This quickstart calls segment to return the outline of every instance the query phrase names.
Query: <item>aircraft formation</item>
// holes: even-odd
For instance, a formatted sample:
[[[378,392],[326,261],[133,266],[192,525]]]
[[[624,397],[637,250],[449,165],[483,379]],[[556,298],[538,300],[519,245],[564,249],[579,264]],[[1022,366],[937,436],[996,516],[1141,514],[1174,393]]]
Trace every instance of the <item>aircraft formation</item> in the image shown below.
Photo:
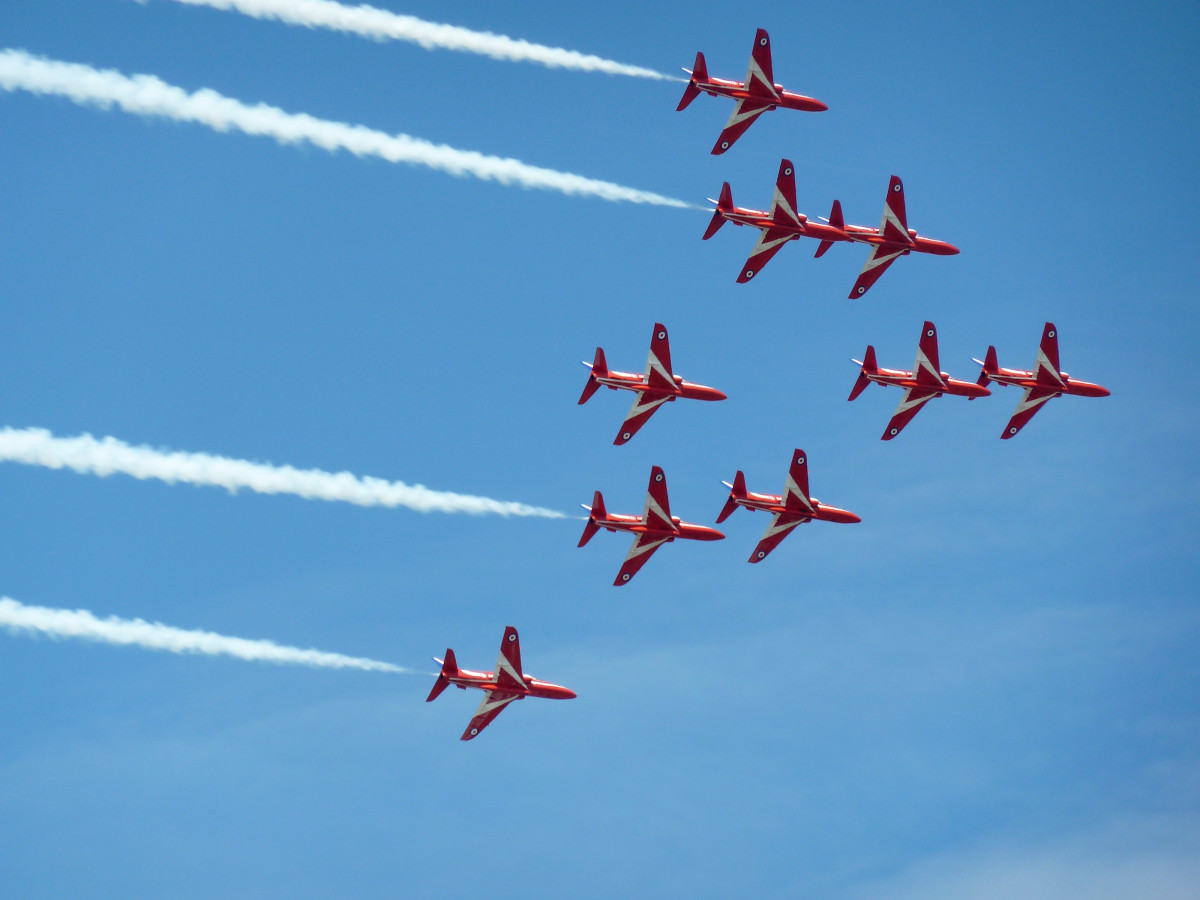
[[[834,199],[829,216],[813,221],[797,211],[795,167],[786,157],[780,163],[771,204],[766,211],[734,206],[729,182],[723,184],[703,240],[708,240],[727,222],[759,229],[760,236],[735,281],[749,283],[785,244],[803,237],[819,241],[813,257],[821,257],[836,243],[867,244],[869,255],[848,296],[861,299],[897,258],[914,253],[948,256],[960,253],[953,244],[925,237],[908,227],[903,181],[896,175],[890,177],[879,227],[846,224],[840,202]],[[1047,321],[1032,371],[1001,368],[994,345],[988,347],[977,382],[955,379],[941,369],[936,326],[924,321],[912,370],[879,367],[874,346],[868,345],[848,399],[853,402],[872,383],[904,389],[903,397],[881,436],[886,442],[895,438],[930,400],[947,395],[975,399],[991,395],[991,385],[1015,385],[1025,391],[1000,438],[1011,440],[1050,399],[1065,395],[1100,397],[1110,394],[1103,386],[1072,378],[1060,369],[1057,326]],[[733,99],[736,106],[710,153],[724,155],[761,114],[780,108],[819,113],[829,108],[822,101],[786,90],[774,82],[770,39],[765,29],[757,30],[746,77],[742,82],[710,77],[703,53],[698,53],[677,111],[687,108],[701,93]],[[667,328],[655,322],[644,374],[609,370],[604,349],[597,347],[579,403],[584,404],[603,387],[634,392],[635,398],[612,443],[619,446],[630,441],[662,405],[679,400],[725,401],[728,395],[715,388],[689,382],[673,372]],[[717,541],[726,537],[720,530],[672,516],[664,469],[656,464],[651,470],[642,515],[609,513],[601,491],[594,492],[578,547],[583,547],[600,531],[631,533],[633,541],[613,585],[626,585],[662,545],[678,540]],[[728,492],[715,522],[721,524],[739,508],[771,513],[771,520],[747,562],[762,562],[797,526],[814,520],[846,524],[862,522],[856,513],[820,502],[809,493],[808,457],[803,448],[794,449],[781,495],[750,492],[741,469],[724,486]],[[460,670],[450,649],[428,700],[436,698],[449,684],[483,689],[487,695],[461,738],[470,741],[511,702],[528,696],[574,698],[569,689],[536,680],[522,672],[516,630],[507,627],[495,674]]]

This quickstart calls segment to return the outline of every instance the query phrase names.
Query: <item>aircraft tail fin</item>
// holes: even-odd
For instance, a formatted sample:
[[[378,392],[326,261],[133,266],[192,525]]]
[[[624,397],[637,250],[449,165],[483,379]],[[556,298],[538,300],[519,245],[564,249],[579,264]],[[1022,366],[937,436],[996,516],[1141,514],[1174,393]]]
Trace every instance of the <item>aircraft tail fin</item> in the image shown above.
[[[990,380],[990,375],[996,374],[999,370],[997,353],[995,347],[990,345],[983,361],[975,360],[980,363],[982,369],[976,384],[982,387],[987,387]],[[976,398],[970,397],[971,401]]]
[[[705,59],[702,52],[698,52],[696,58],[693,69],[689,72],[689,82],[677,107],[677,111],[683,111],[701,92],[697,85],[698,81],[708,81],[708,76]]]
[[[840,230],[845,230],[845,223],[842,208],[839,200],[835,199],[833,202],[829,219],[829,225]]]
[[[448,648],[438,677],[428,697],[426,702],[430,702],[436,699],[450,684],[449,678],[458,675],[458,668],[454,651]]]
[[[739,469],[732,484],[722,482],[729,488],[730,492],[725,504],[717,518],[716,522],[721,523],[736,510],[739,500],[744,500],[747,495],[744,473]]]
[[[719,197],[715,202],[716,206],[713,216],[704,234],[702,239],[706,240],[713,236],[726,221],[724,213],[733,209],[731,188],[728,182],[724,182]]]
[[[588,381],[577,404],[582,405],[594,395],[601,385],[598,378],[608,375],[608,370],[604,351],[598,347],[591,368]]]
[[[583,533],[577,546],[582,547],[597,533],[600,527],[595,520],[606,518],[606,511],[601,491],[595,491],[591,507],[586,507],[589,511],[589,517]]]
[[[845,223],[841,205],[839,200],[834,199],[830,215],[827,221],[830,226],[841,231],[845,231]],[[834,242],[831,240],[822,240],[819,245],[813,257],[818,258],[822,256],[832,247]]]
[[[870,383],[869,374],[874,374],[878,370],[874,346],[868,344],[863,361],[853,360],[860,364],[860,373],[847,400],[852,401],[857,398]]]

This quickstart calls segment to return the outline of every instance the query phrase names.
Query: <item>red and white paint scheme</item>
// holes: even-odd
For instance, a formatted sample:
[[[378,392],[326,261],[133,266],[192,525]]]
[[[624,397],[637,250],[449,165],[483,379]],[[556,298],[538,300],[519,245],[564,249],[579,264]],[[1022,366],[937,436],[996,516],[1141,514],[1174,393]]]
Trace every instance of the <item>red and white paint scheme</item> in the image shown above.
[[[749,492],[746,488],[744,473],[738,469],[733,483],[721,482],[731,491],[716,521],[720,524],[739,507],[770,512],[774,518],[748,560],[752,564],[761,561],[798,525],[815,519],[843,523],[858,523],[862,520],[857,514],[821,503],[809,495],[807,455],[798,447],[793,453],[783,495],[774,495]]]
[[[1072,378],[1059,368],[1058,333],[1054,323],[1046,322],[1033,371],[1016,370],[999,367],[995,347],[990,345],[984,360],[973,359],[983,367],[977,384],[982,386],[992,382],[1003,385],[1011,385],[1024,388],[1025,393],[1002,435],[1002,439],[1008,439],[1016,435],[1047,401],[1065,394],[1089,397],[1110,396],[1110,391],[1102,386]]]
[[[619,445],[628,442],[660,406],[679,398],[714,401],[726,399],[726,394],[713,388],[687,382],[672,372],[668,332],[661,323],[655,323],[650,350],[644,375],[608,370],[603,349],[598,346],[593,363],[582,362],[592,370],[578,403],[584,405],[603,385],[613,390],[623,389],[636,392],[637,396],[613,443]]]
[[[827,105],[816,99],[788,91],[773,81],[771,49],[769,36],[764,29],[757,29],[745,83],[709,77],[703,53],[697,53],[693,70],[683,69],[689,76],[689,82],[676,110],[684,110],[700,93],[731,98],[737,101],[734,111],[710,153],[717,155],[724,153],[750,126],[763,113],[779,107],[810,112],[827,111]]]
[[[971,399],[989,395],[990,391],[986,386],[954,379],[940,370],[936,327],[927,320],[923,327],[913,371],[885,369],[877,366],[874,346],[868,345],[864,360],[851,360],[860,366],[860,373],[848,398],[853,402],[872,381],[882,385],[895,385],[905,389],[905,394],[882,436],[882,440],[892,440],[928,401],[944,394],[965,396]]]
[[[665,476],[661,467],[653,466],[650,478],[644,511],[641,517],[607,513],[601,491],[595,491],[592,505],[580,504],[590,513],[578,546],[583,547],[602,527],[611,532],[622,531],[634,534],[635,540],[613,584],[617,586],[627,583],[662,544],[679,539],[710,541],[723,539],[725,535],[716,529],[685,522],[671,515]]]
[[[717,207],[702,239],[707,240],[727,221],[760,229],[762,233],[737,279],[738,284],[750,281],[787,242],[802,237],[814,238],[820,241],[814,257],[820,258],[836,242],[864,243],[871,246],[871,252],[849,296],[853,299],[863,296],[898,257],[914,252],[953,256],[960,251],[952,244],[920,236],[907,226],[903,185],[899,177],[893,175],[890,181],[880,228],[845,224],[840,202],[835,200],[828,218],[816,223],[796,211],[795,169],[790,159],[782,159],[770,208],[767,212],[733,205],[729,182],[724,183],[718,199],[708,198]]]
[[[447,649],[445,660],[434,658],[442,667],[435,684],[427,698],[427,702],[434,701],[451,683],[460,689],[475,688],[485,691],[485,697],[461,737],[463,741],[472,740],[497,717],[509,703],[529,697],[556,699],[574,699],[577,693],[567,688],[541,681],[523,671],[518,633],[514,627],[509,626],[505,629],[495,672],[479,672],[458,668],[453,649]]]

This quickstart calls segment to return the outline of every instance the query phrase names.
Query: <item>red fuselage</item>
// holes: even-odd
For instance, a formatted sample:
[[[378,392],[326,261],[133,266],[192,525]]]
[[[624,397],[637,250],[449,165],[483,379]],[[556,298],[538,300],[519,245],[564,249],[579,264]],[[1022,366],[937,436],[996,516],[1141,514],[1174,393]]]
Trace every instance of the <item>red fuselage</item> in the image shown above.
[[[709,77],[709,81],[695,81],[696,88],[712,96],[721,96],[739,100],[752,100],[758,102],[769,102],[769,98],[765,97],[760,93],[751,93],[743,82]],[[779,107],[804,111],[818,112],[828,110],[828,105],[816,99],[785,90],[781,85],[775,84],[774,88],[779,97],[779,102],[772,104],[772,108]]]
[[[1049,387],[1049,385],[1036,380],[1033,373],[1028,371],[1000,368],[996,373],[988,373],[989,381],[1004,385],[1017,386],[1025,389]],[[1110,395],[1110,391],[1102,386],[1070,378],[1067,373],[1061,372],[1063,387],[1054,386],[1059,394],[1090,397],[1104,397]]]
[[[960,252],[958,248],[949,243],[920,236],[911,228],[907,231],[914,242],[911,246],[885,240],[877,227],[846,225],[843,230],[824,223],[809,221],[806,216],[798,213],[799,225],[779,224],[765,211],[736,207],[728,210],[721,210],[721,214],[725,219],[738,225],[747,225],[761,229],[769,228],[781,232],[791,232],[795,238],[808,237],[823,241],[864,243],[874,245],[890,244],[906,254],[913,251],[938,255],[954,255]]]
[[[507,686],[503,689],[506,694],[518,693],[522,695],[517,699],[522,699],[527,696],[550,699],[572,699],[577,697],[576,693],[568,688],[538,680],[527,674],[522,674],[523,679],[528,686],[523,692],[520,688]],[[447,676],[448,681],[461,689],[472,688],[491,691],[497,690],[493,673],[459,669],[457,674]]]
[[[676,530],[670,531],[649,525],[642,517],[622,514],[607,514],[604,518],[595,518],[595,524],[611,532],[622,531],[640,535],[644,534],[659,537],[665,537],[668,542],[677,538],[693,540],[709,541],[724,539],[724,534],[718,530],[704,526],[683,522],[677,517],[671,517]]]
[[[671,402],[678,398],[714,401],[727,399],[727,395],[717,389],[684,381],[679,375],[674,376],[676,388],[674,392],[655,387],[648,387],[643,374],[609,371],[605,374],[595,376],[597,382],[614,390],[621,389],[639,392],[654,397],[666,396]]]
[[[748,491],[745,498],[738,497],[733,499],[739,506],[753,510],[761,510],[776,514],[795,511],[784,506],[782,496],[756,493]],[[822,504],[815,498],[809,498],[813,508],[811,519],[842,523],[861,523],[861,517],[850,511]]]
[[[906,389],[933,390],[942,393],[973,398],[988,396],[990,392],[987,388],[971,382],[967,382],[951,378],[946,372],[939,373],[947,387],[943,388],[916,380],[913,372],[880,368],[873,372],[863,372],[864,376],[873,382],[884,385],[893,385]]]

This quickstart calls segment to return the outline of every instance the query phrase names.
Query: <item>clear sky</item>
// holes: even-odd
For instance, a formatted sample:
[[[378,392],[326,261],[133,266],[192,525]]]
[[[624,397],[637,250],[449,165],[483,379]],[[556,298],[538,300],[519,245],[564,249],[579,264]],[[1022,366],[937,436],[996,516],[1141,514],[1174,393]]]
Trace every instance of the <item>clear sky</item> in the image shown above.
[[[825,114],[768,113],[723,157],[708,155],[732,103],[704,96],[677,114],[680,83],[552,69],[284,25],[163,0],[5,0],[0,6],[0,46],[85,64],[582,175],[701,204],[728,179],[737,203],[765,208],[781,156],[795,160],[800,211],[823,216],[836,196],[852,224],[877,225],[890,174],[904,177],[910,227],[961,247],[959,257],[903,257],[860,302],[845,299],[866,256],[862,247],[789,244],[749,286],[734,283],[756,234],[731,226],[702,243],[707,213],[532,190],[17,92],[0,95],[0,424],[386,478],[572,512],[600,488],[613,512],[640,512],[650,466],[664,466],[676,516],[711,525],[737,468],[756,491],[781,491],[792,447],[808,451],[813,494],[862,515],[862,525],[805,524],[759,566],[745,563],[768,518],[739,510],[719,543],[667,545],[626,588],[611,587],[630,540],[606,533],[576,550],[581,521],[420,513],[0,464],[0,597],[388,661],[425,672],[449,645],[465,667],[491,668],[506,624],[520,628],[526,669],[579,692],[576,701],[522,701],[470,744],[457,740],[480,697],[453,691],[426,706],[432,676],[299,668],[0,633],[0,893],[14,897],[922,897],[1194,897],[1200,878],[1200,501],[1194,220],[1200,205],[1200,13],[1194,3],[930,4],[894,9],[823,3],[735,4],[380,2],[397,11],[671,72],[705,50],[711,74],[741,79],[756,26],[771,31],[777,82],[829,103]],[[1031,367],[1044,321],[1057,323],[1064,369],[1113,390],[1109,399],[1056,399],[1013,441],[998,440],[1020,392],[932,402],[894,442],[878,440],[900,391],[873,387],[850,405],[853,363],[872,342],[883,366],[910,367],[923,319],[938,324],[943,370],[972,381],[989,343],[1006,366]],[[623,448],[610,445],[631,398],[606,391],[576,407],[597,344],[615,368],[641,370],[655,320],[669,326],[676,372],[729,394],[722,404],[671,403]]]

